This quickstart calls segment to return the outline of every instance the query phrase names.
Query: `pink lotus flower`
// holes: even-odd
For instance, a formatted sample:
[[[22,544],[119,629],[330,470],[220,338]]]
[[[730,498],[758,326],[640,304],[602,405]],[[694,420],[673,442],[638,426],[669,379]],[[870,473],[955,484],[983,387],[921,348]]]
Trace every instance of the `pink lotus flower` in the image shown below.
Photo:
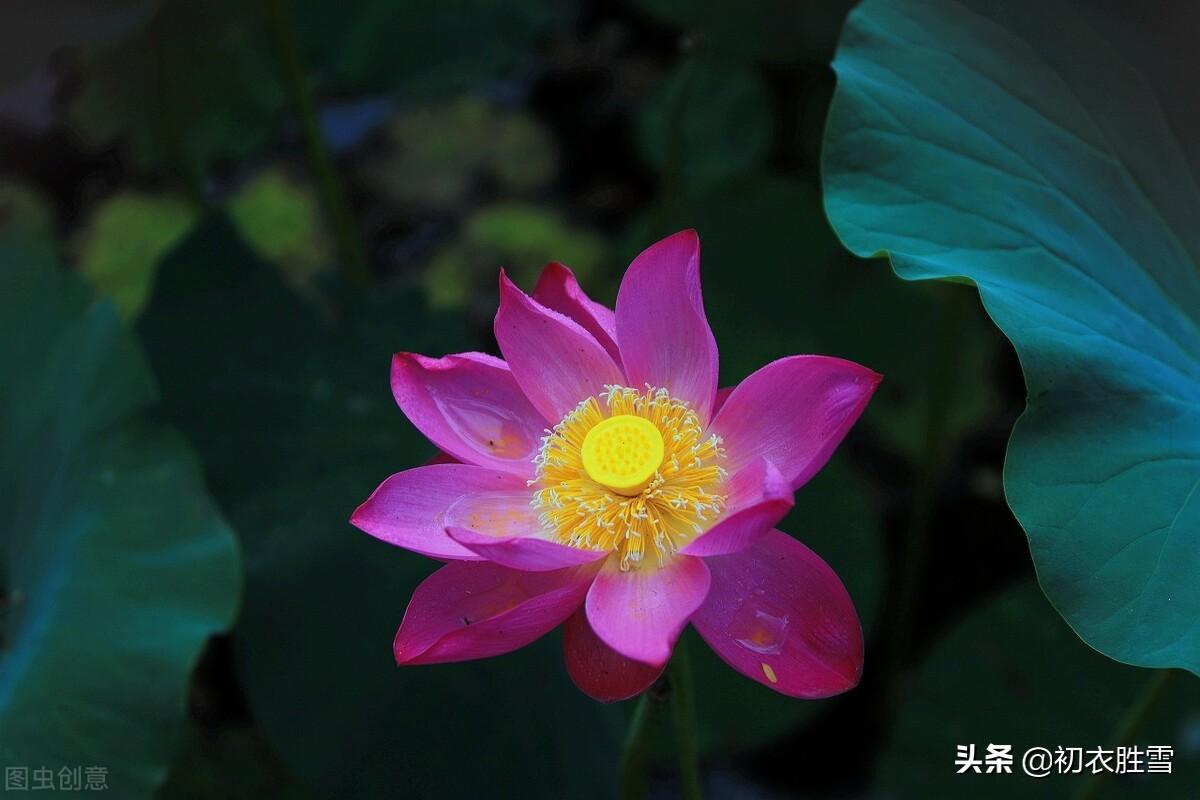
[[[831,568],[797,540],[773,527],[794,505],[793,493],[819,470],[860,415],[882,377],[853,362],[822,356],[793,356],[768,363],[731,390],[717,390],[718,351],[704,312],[699,280],[699,240],[687,230],[651,246],[633,261],[622,281],[614,311],[587,298],[566,266],[549,264],[530,298],[501,273],[495,335],[506,360],[475,352],[433,358],[402,352],[392,360],[391,385],[399,406],[416,427],[456,463],[433,463],[392,475],[352,514],[352,524],[385,541],[448,563],[417,587],[394,640],[394,656],[401,665],[460,661],[503,654],[528,644],[563,623],[565,664],[574,682],[590,696],[609,702],[639,694],[657,678],[689,621],[718,655],[737,671],[785,695],[809,698],[826,697],[856,686],[862,672],[862,631],[849,595]]]

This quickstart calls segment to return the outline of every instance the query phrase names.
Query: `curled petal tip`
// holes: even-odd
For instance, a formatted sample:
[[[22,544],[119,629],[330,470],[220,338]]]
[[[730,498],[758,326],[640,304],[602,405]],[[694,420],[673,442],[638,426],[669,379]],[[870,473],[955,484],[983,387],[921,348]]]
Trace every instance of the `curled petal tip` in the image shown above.
[[[398,667],[408,666],[408,658],[405,654],[400,641],[402,628],[397,630],[393,640],[393,659]]]
[[[680,230],[675,233],[668,236],[661,240],[663,242],[676,239],[685,240],[692,240],[698,243],[699,241],[699,236],[697,230],[694,228],[686,228]]]

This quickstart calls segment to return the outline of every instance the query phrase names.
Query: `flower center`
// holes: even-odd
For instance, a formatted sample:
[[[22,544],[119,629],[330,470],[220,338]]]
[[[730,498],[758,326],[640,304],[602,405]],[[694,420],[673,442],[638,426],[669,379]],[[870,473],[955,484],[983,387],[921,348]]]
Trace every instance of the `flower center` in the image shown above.
[[[563,544],[594,550],[610,550],[620,554],[620,567],[626,570],[644,565],[648,551],[654,555],[657,564],[711,526],[725,509],[723,451],[719,436],[705,436],[698,417],[685,402],[672,398],[665,390],[648,387],[643,391],[621,386],[608,386],[600,398],[587,398],[547,434],[535,459],[536,477],[529,483],[534,489],[532,503],[543,525]]]
[[[604,420],[587,432],[581,448],[581,457],[586,474],[594,481],[624,496],[637,496],[648,486],[662,463],[664,455],[664,441],[659,429],[646,418],[629,414],[621,414]]]

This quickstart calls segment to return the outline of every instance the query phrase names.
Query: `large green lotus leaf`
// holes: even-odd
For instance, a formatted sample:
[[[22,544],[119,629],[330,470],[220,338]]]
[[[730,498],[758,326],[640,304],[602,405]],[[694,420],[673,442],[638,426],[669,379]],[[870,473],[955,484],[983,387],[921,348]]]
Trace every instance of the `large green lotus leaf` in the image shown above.
[[[239,571],[234,539],[205,490],[198,465],[180,437],[145,414],[156,398],[154,382],[133,338],[123,329],[111,304],[93,302],[84,283],[42,258],[10,246],[0,246],[0,669],[0,764],[27,768],[106,767],[108,787],[120,797],[148,797],[165,776],[184,720],[186,689],[191,667],[209,635],[230,626],[237,606]]]
[[[1057,616],[1042,613],[1044,602],[1032,582],[1009,589],[957,624],[927,657],[903,695],[892,740],[883,753],[876,779],[877,796],[893,798],[964,797],[994,800],[1070,797],[1090,776],[1052,774],[1044,779],[1033,779],[1022,772],[1021,757],[1030,747],[1114,748],[1113,732],[1154,678],[1156,673],[1112,662],[1080,642]],[[1195,730],[1200,721],[1200,685],[1184,673],[1174,676],[1130,744],[1146,749],[1147,744],[1173,747],[1172,773],[1110,776],[1104,798],[1193,798],[1200,775],[1200,751]],[[1013,745],[1013,774],[958,774],[954,763],[959,745],[975,745],[976,757],[983,759],[989,743]]]
[[[1030,393],[1027,410],[1014,428],[1004,471],[1007,499],[1028,535],[1043,590],[1076,631],[1092,646],[1119,660],[1147,666],[1180,666],[1200,673],[1200,301],[1200,108],[1192,96],[1199,17],[1194,7],[1167,16],[1134,3],[1083,7],[1058,0],[1026,0],[1002,4],[971,0],[868,0],[851,15],[835,64],[840,80],[828,122],[824,159],[827,211],[842,240],[859,255],[888,253],[897,272],[908,280],[966,275],[978,285],[985,308],[1017,347]]]
[[[339,297],[325,315],[303,303],[222,221],[204,224],[162,265],[152,301],[138,326],[162,382],[167,412],[196,441],[214,490],[240,531],[247,559],[247,586],[242,617],[235,635],[241,675],[255,719],[288,766],[325,797],[610,796],[622,733],[619,714],[577,692],[565,674],[556,636],[508,656],[466,664],[396,669],[390,645],[414,587],[437,563],[374,540],[347,524],[349,514],[388,474],[422,463],[433,452],[396,408],[387,384],[390,355],[400,348],[435,353],[476,348],[457,318],[432,316],[422,306],[419,294],[378,291],[371,298]]]
[[[126,145],[137,167],[172,173],[190,183],[199,183],[208,167],[217,159],[242,157],[264,142],[284,105],[283,87],[257,4],[230,0],[163,0],[161,8],[137,34],[117,44],[87,48],[81,55],[82,85],[69,110],[73,126],[83,140],[96,146]]]

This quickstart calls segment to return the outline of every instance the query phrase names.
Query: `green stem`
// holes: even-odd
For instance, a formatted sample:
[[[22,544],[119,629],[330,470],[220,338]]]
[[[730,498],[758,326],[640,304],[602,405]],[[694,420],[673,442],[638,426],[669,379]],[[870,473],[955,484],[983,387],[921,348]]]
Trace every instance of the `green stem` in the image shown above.
[[[1176,670],[1170,669],[1161,669],[1156,671],[1118,723],[1110,739],[1112,748],[1131,746],[1135,740],[1149,720],[1154,710],[1166,694]],[[1105,784],[1110,773],[1103,771],[1091,775],[1075,795],[1075,800],[1092,800]]]
[[[668,699],[671,705],[682,796],[687,800],[701,800],[702,796],[698,760],[695,702],[692,676],[686,641],[681,639],[676,646],[674,655],[664,675],[640,697],[629,726],[621,758],[621,800],[645,800],[649,792],[649,770],[653,744],[653,732]]]
[[[702,795],[696,735],[696,719],[695,700],[690,660],[688,656],[686,640],[681,638],[678,643],[668,669],[672,693],[673,720],[682,795],[687,800],[701,800]]]
[[[628,729],[621,760],[621,799],[626,800],[642,800],[648,796],[648,770],[651,740],[649,734],[650,726],[648,722],[651,704],[658,701],[651,700],[650,692],[645,692],[639,699]]]
[[[935,288],[942,293],[940,314],[937,324],[937,334],[940,345],[937,357],[931,362],[924,410],[922,447],[915,475],[913,492],[900,565],[897,600],[884,665],[887,687],[886,703],[890,713],[901,695],[906,674],[916,601],[923,578],[932,524],[938,477],[943,466],[947,434],[946,421],[954,399],[955,381],[962,355],[962,328],[966,319],[970,297],[965,296],[965,290],[957,286],[943,285]]]
[[[286,88],[303,129],[308,163],[316,181],[319,194],[335,243],[340,266],[348,279],[359,286],[367,283],[368,269],[361,239],[340,177],[336,170],[315,108],[297,35],[291,0],[261,0],[277,54]]]

